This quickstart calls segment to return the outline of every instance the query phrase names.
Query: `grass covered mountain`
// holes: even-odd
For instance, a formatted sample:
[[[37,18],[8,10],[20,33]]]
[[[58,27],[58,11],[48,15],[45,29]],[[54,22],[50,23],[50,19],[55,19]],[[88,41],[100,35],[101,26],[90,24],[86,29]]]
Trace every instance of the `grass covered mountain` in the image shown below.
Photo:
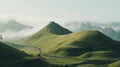
[[[41,46],[43,45],[39,45],[41,44],[45,44],[50,42],[50,40],[56,40],[57,36],[58,38],[60,34],[60,36],[67,34],[66,35],[72,32],[62,27],[58,24],[52,21],[53,22],[51,22],[46,26],[42,29],[33,35],[29,37],[22,40],[23,44],[25,44],[25,43],[29,45],[33,45],[36,46],[34,45]],[[46,51],[48,50],[46,49],[50,49],[45,47],[45,52]],[[49,45],[48,48],[50,46],[52,49],[52,45]],[[44,47],[44,45],[42,46]],[[44,42],[45,41],[47,42]],[[54,48],[54,45],[53,46]],[[43,49],[44,49],[44,48],[43,48]]]
[[[10,31],[14,32],[18,32],[25,29],[30,29],[34,27],[26,25],[25,25],[18,22],[14,20],[11,20],[9,21],[7,23],[5,22],[0,22],[0,32],[2,33],[3,32]]]
[[[116,41],[112,39],[100,32],[96,30],[89,30],[73,33],[70,31],[64,28],[58,24],[54,22],[50,22],[49,24],[39,31],[31,36],[23,39],[20,41],[18,41],[22,44],[30,46],[36,47],[42,50],[43,56],[50,62],[56,64],[75,64],[79,66],[77,67],[81,67],[81,65],[87,64],[91,64],[89,65],[84,67],[90,67],[91,65],[98,66],[104,66],[113,62],[120,60],[120,42]],[[34,49],[29,47],[27,48],[26,48],[21,49],[28,53],[34,51],[33,54],[36,53]]]

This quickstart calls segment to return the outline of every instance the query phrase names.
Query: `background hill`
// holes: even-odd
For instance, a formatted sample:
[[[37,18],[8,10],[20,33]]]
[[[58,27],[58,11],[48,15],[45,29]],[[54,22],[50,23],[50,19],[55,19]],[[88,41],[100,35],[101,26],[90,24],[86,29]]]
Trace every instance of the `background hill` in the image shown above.
[[[120,34],[119,36],[120,32],[120,27],[119,29],[120,23],[115,22],[117,23],[113,22],[104,23],[90,22],[81,22],[73,21],[71,22],[67,22],[67,23],[62,26],[64,26],[68,29],[74,32],[78,32],[84,30],[97,30],[105,34],[115,40],[120,40]]]
[[[11,20],[7,22],[0,22],[0,33],[2,33],[8,31],[14,32],[18,32],[25,29],[32,29],[34,27],[26,25],[25,25],[18,22],[14,20]]]

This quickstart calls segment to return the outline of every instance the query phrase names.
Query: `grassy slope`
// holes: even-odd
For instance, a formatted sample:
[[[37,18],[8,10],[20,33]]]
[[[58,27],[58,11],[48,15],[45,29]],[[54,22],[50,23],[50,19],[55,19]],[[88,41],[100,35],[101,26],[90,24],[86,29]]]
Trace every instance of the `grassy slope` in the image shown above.
[[[116,46],[120,46],[117,44],[116,43],[116,42],[106,36],[101,33],[97,31],[84,31],[80,32],[67,35],[67,37],[65,38],[63,37],[60,39],[64,41],[57,43],[56,43],[57,45],[58,46],[53,48],[53,53],[56,54],[66,55],[66,57],[68,53],[68,56],[73,56],[77,55],[76,56],[81,54],[81,53],[93,51],[100,51],[100,50],[104,51],[102,50],[107,51],[111,50],[113,51],[117,51],[117,50]],[[55,41],[50,41],[54,44]],[[59,41],[59,38],[58,39]],[[56,40],[57,42],[57,39]]]
[[[45,56],[48,60],[49,62],[58,63],[58,64],[63,63],[63,60],[65,60],[64,64],[65,63],[79,63],[78,60],[82,60],[83,59],[84,61],[91,60],[107,60],[107,61],[119,59],[117,58],[120,57],[120,56],[118,52],[120,52],[119,49],[120,46],[119,45],[120,43],[117,42],[111,39],[100,32],[98,31],[93,30],[77,32],[78,33],[72,33],[66,29],[63,28],[57,24],[53,22],[51,23],[35,34],[30,37],[27,38],[22,40],[22,44],[38,47],[42,49],[43,53],[51,55],[52,56]],[[24,48],[23,50],[25,50],[29,52],[28,48]],[[59,61],[54,61],[56,59]],[[68,57],[72,57],[71,59]],[[87,58],[83,58],[86,57],[87,55]],[[64,59],[61,61],[59,60]],[[68,58],[68,59],[66,58],[67,56]],[[78,58],[76,59],[74,58]],[[79,61],[81,62],[83,61]]]
[[[1,42],[0,43],[0,67],[40,67],[40,66],[47,67],[49,66],[49,63],[43,60],[38,57],[32,57],[28,55],[23,52],[9,46]],[[34,63],[34,66],[33,65]]]
[[[120,61],[119,61],[112,63],[107,66],[108,67],[120,67]]]
[[[23,39],[22,42],[22,44],[27,44],[27,45],[41,47],[44,52],[50,51],[48,50],[50,49],[56,45],[56,44],[51,45],[51,43],[48,43],[52,40],[54,40],[60,36],[58,35],[62,36],[62,34],[66,34],[71,33],[71,32],[64,28],[63,28],[59,25],[53,22],[52,22],[49,24],[41,30],[35,34],[30,37],[26,38],[28,39]],[[45,44],[47,43],[50,44],[46,46]]]
[[[10,58],[11,60],[12,58],[21,58],[28,55],[24,53],[25,53],[18,50],[16,49],[6,45],[6,44],[0,42],[0,53],[1,54],[0,57],[2,59],[4,60],[4,59]],[[10,57],[11,57],[11,58]]]

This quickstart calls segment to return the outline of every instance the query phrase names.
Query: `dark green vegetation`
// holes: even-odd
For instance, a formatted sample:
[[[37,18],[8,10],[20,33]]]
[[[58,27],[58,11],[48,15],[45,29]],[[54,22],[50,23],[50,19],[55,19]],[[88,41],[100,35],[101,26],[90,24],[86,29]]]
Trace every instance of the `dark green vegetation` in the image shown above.
[[[43,59],[38,56],[39,57],[36,57],[28,55],[25,53],[16,49],[6,45],[7,44],[3,44],[5,43],[0,42],[0,67],[38,67],[42,66],[43,67],[47,67],[51,65]]]
[[[58,24],[52,21],[52,22],[36,33],[29,37],[22,39],[17,43],[22,44],[22,46],[17,46],[19,45],[13,44],[15,47],[25,52],[22,52],[18,50],[12,48],[12,50],[10,52],[16,51],[15,54],[10,53],[17,61],[14,62],[14,67],[30,67],[33,65],[34,65],[33,67],[119,67],[120,65],[120,61],[119,63],[120,57],[120,42],[113,40],[107,36],[100,32],[96,30],[89,30],[73,33],[70,31],[62,27]],[[14,56],[18,53],[20,54],[16,55],[19,57]],[[23,53],[26,52],[27,54]],[[13,45],[11,44],[9,44],[9,45]],[[5,47],[4,50],[6,50]]]

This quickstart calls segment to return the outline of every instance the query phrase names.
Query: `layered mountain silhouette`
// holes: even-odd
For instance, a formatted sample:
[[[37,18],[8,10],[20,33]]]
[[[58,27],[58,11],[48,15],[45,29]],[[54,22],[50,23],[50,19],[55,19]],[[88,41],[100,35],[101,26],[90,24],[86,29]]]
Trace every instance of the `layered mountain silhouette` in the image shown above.
[[[10,31],[14,32],[18,32],[25,29],[30,29],[34,27],[26,25],[25,25],[18,22],[14,20],[12,20],[8,21],[6,24],[6,22],[2,23],[1,21],[0,26],[0,32],[2,33],[3,32]]]
[[[65,27],[69,29],[74,32],[78,32],[84,30],[97,30],[103,33],[111,38],[115,40],[120,40],[120,34],[119,36],[120,32],[119,29],[118,30],[112,29],[114,28],[119,28],[119,27],[120,23],[110,23],[104,24],[106,23],[101,24],[103,23],[88,22],[81,22],[74,21],[70,22],[67,22],[65,25]]]
[[[51,23],[46,26],[41,30],[35,34],[27,38],[22,40],[22,43],[25,44],[39,47],[40,48],[44,51],[42,52],[45,53],[52,55],[59,56],[66,56],[70,57],[75,56],[81,56],[83,54],[89,52],[87,53],[91,52],[91,54],[96,52],[97,51],[99,52],[100,51],[104,54],[110,54],[110,53],[114,55],[111,57],[116,57],[116,58],[120,55],[115,55],[119,53],[117,52],[120,52],[120,43],[116,41],[113,40],[107,36],[100,32],[96,30],[88,30],[75,33],[70,33],[72,32],[62,27],[56,23],[54,22],[49,22]],[[92,58],[92,55],[91,56]]]

